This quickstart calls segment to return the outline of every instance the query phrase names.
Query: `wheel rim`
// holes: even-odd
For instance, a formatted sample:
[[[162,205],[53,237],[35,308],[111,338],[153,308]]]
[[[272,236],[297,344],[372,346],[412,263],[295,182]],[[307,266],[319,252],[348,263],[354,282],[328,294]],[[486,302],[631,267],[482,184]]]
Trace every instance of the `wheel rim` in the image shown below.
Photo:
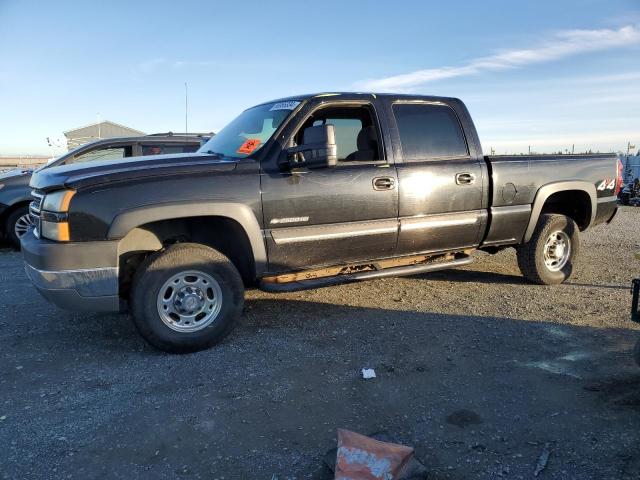
[[[222,305],[222,292],[219,283],[209,274],[199,271],[186,271],[174,275],[166,281],[157,294],[157,309],[162,322],[173,330],[184,333],[195,332],[205,328],[215,321],[220,312]]]
[[[567,263],[571,254],[571,242],[569,237],[564,231],[557,231],[550,234],[545,243],[544,250],[544,261],[547,268],[551,271],[560,271]]]
[[[17,238],[21,238],[33,224],[31,217],[28,213],[18,218],[14,226],[14,232]]]

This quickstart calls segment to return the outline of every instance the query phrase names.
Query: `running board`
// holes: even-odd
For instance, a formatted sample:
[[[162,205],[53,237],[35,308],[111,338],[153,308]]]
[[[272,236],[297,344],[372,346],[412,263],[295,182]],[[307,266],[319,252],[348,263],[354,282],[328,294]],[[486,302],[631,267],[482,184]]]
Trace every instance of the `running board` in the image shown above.
[[[467,265],[473,262],[473,258],[468,255],[464,257],[442,262],[434,263],[415,264],[406,266],[395,267],[378,270],[371,270],[339,275],[279,283],[271,281],[260,281],[259,289],[269,292],[287,292],[325,287],[358,281],[389,277],[413,275],[421,273],[443,270]]]

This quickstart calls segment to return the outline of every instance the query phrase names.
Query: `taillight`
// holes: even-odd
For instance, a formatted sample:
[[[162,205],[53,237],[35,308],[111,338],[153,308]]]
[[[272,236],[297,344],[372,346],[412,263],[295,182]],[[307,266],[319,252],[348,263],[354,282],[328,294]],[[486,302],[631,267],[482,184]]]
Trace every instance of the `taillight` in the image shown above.
[[[622,187],[623,183],[623,165],[620,159],[618,157],[617,162],[617,178],[616,182],[615,193],[616,197],[619,193]]]

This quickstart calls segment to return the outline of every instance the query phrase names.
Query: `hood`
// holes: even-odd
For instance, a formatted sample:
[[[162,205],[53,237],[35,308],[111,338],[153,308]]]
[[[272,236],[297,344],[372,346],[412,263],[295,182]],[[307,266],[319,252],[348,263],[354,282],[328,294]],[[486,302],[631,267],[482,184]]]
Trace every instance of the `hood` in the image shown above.
[[[233,170],[237,164],[236,160],[222,159],[218,156],[198,153],[186,153],[135,157],[113,160],[95,161],[91,162],[58,166],[43,169],[34,173],[31,179],[30,186],[35,189],[47,191],[63,188],[77,188],[114,182],[161,176],[178,175],[190,175],[209,172],[213,170]]]

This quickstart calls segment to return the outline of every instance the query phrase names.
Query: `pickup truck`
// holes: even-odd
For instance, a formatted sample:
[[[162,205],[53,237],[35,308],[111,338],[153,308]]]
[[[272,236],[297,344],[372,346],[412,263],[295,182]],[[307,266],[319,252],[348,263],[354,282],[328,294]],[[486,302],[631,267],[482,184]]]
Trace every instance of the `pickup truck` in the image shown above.
[[[484,156],[474,124],[463,102],[454,98],[390,94],[324,93],[275,100],[247,109],[192,155],[162,155],[48,168],[35,174],[31,181],[34,200],[30,208],[35,228],[21,239],[26,271],[35,287],[51,302],[66,309],[97,311],[129,311],[140,334],[153,346],[169,352],[187,352],[208,348],[226,336],[237,323],[243,309],[244,287],[257,285],[266,291],[281,292],[398,275],[411,275],[470,264],[473,250],[493,252],[514,246],[521,273],[537,284],[560,284],[570,277],[578,256],[580,231],[611,220],[617,211],[616,198],[621,181],[621,165],[615,154]]]
[[[61,165],[67,165],[104,159],[116,160],[133,156],[163,153],[193,153],[201,146],[201,137],[194,135],[153,134],[141,137],[122,137],[101,139],[81,145],[40,168],[49,168]],[[32,170],[24,169],[15,169],[0,175],[0,237],[6,239],[15,247],[20,247],[20,238],[28,229],[31,225],[31,219],[28,208],[31,201],[31,190],[29,186]]]

